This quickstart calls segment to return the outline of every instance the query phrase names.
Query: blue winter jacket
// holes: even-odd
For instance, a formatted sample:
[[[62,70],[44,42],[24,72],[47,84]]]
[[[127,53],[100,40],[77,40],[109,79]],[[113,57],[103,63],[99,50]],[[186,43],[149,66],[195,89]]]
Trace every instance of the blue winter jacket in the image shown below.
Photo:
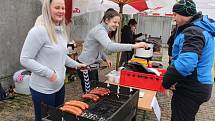
[[[176,85],[176,89],[178,93],[192,92],[192,94],[197,93],[206,93],[210,94],[214,80],[214,74],[213,69],[214,65],[215,43],[215,21],[207,17],[209,16],[203,16],[200,12],[192,17],[190,21],[183,25],[178,28],[175,34],[173,47],[172,54],[172,63],[168,68],[166,73],[163,79],[163,86],[168,89],[173,85]]]

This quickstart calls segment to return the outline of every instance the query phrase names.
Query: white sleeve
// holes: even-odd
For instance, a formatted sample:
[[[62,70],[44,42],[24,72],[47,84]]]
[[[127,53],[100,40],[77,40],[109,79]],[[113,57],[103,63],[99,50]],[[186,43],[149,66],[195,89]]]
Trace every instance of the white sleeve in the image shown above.
[[[42,76],[49,78],[50,78],[54,70],[52,70],[46,66],[43,65],[39,63],[35,60],[35,57],[45,42],[40,38],[41,36],[37,30],[37,29],[32,28],[29,32],[24,43],[21,53],[20,57],[20,61],[21,65],[25,67],[26,69],[39,75]]]

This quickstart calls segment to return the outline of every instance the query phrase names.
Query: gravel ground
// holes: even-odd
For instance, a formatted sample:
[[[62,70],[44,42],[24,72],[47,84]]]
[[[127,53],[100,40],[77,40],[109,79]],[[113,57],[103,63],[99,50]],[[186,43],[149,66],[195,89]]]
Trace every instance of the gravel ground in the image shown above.
[[[16,94],[15,99],[9,99],[4,101],[0,101],[0,121],[32,121],[34,120],[33,107],[31,99],[31,96],[22,95]],[[213,88],[212,96],[210,100],[202,105],[196,117],[196,121],[215,121],[215,112],[214,114],[215,108],[215,85]],[[161,109],[162,117],[161,121],[169,121],[170,119],[171,112],[170,107],[170,102],[171,98],[159,93],[158,92],[157,97]],[[74,81],[66,84],[66,98],[65,100],[75,99],[79,99],[79,97],[82,93],[81,90],[80,81],[77,79]],[[147,112],[146,121],[156,121],[155,113],[151,112]],[[111,69],[105,69],[102,71],[100,71],[100,80],[104,80],[106,79],[104,75],[106,75]],[[166,49],[164,49],[163,54],[163,61],[165,66],[166,66],[168,61],[167,57],[167,53]],[[143,117],[143,112],[142,110],[138,110],[137,119],[137,121],[141,121]]]

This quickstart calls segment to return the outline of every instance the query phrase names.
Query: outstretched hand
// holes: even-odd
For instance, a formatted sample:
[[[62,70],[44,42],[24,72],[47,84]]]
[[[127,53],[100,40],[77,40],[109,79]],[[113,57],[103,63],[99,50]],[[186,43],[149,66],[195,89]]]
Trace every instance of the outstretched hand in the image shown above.
[[[139,48],[143,48],[147,49],[148,48],[148,44],[144,42],[138,42],[140,43],[136,43],[132,45],[132,48],[135,49]]]
[[[78,69],[82,69],[81,70],[88,68],[89,67],[85,64],[80,63],[78,67]]]

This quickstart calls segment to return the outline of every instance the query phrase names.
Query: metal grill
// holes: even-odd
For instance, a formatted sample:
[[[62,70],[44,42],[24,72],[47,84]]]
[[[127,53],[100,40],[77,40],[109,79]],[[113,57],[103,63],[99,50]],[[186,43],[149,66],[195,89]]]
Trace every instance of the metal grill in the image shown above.
[[[127,121],[131,121],[136,115],[138,101],[139,91],[134,89],[131,90],[130,88],[122,87],[114,85],[111,85],[107,87],[107,84],[99,82],[99,87],[106,87],[110,89],[111,91],[112,92],[108,95],[103,97],[96,103],[90,100],[82,100],[90,105],[90,108],[82,113],[80,117],[77,117],[71,114],[64,112],[58,111],[54,111],[59,114],[54,114],[48,116],[49,119],[57,119],[56,115],[62,119],[66,121],[113,121],[122,121],[120,120]],[[55,118],[51,118],[49,117],[54,117],[55,115]],[[54,120],[53,120],[51,121],[56,121]]]

